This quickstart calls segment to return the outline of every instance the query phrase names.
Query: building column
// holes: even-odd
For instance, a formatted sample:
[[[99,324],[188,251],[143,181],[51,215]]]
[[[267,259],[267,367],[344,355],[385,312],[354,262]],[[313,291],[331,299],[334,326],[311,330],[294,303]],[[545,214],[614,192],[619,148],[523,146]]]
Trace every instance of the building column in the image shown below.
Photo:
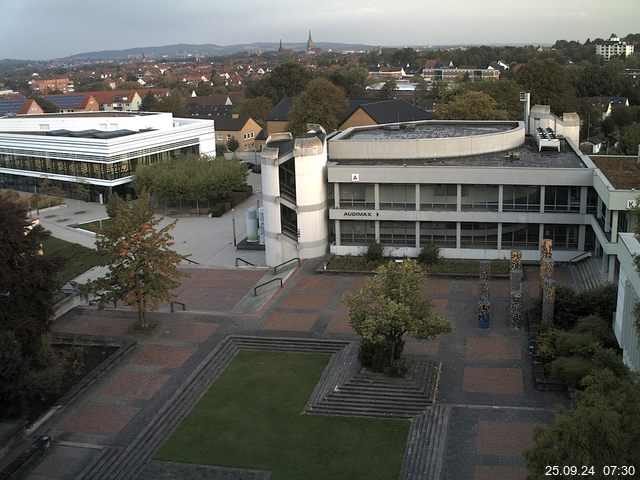
[[[539,211],[540,213],[544,213],[545,198],[546,194],[546,190],[545,185],[541,185],[540,190],[540,207]],[[542,240],[542,233],[541,236],[540,240]]]
[[[611,212],[611,242],[616,244],[617,240],[618,226],[618,221],[619,211],[615,210]]]
[[[503,212],[503,204],[504,192],[503,187],[505,186],[501,184],[499,185],[498,194],[498,211],[499,213]],[[499,230],[501,230],[501,224],[499,224]],[[498,243],[500,246],[500,239]]]
[[[335,184],[334,182],[334,202],[335,208],[339,209],[340,207],[340,185],[337,181]]]
[[[498,250],[502,250],[502,224],[500,221],[497,225],[497,248]],[[502,186],[500,186],[500,192],[502,192]]]
[[[416,231],[415,240],[415,247],[419,249],[421,247],[420,236],[420,221],[416,221],[415,224],[415,233]]]
[[[415,187],[415,205],[416,203],[415,209],[416,211],[420,211],[420,184],[416,184]]]
[[[602,218],[601,209],[603,203],[601,198],[598,195],[597,201],[597,205],[596,216],[598,219]]]
[[[605,209],[604,226],[604,231],[607,232],[611,232],[611,211],[607,208]]]
[[[456,222],[456,247],[457,249],[461,249],[461,222]]]
[[[380,222],[381,221],[377,220],[375,222],[375,243],[380,243]]]
[[[335,243],[337,247],[341,246],[341,222],[338,220],[334,220],[334,225]]]
[[[579,251],[583,251],[585,250],[586,230],[586,226],[584,225],[579,225],[578,238],[578,249]]]
[[[580,208],[579,213],[583,215],[587,213],[587,205],[588,187],[581,187],[580,190]]]
[[[609,255],[608,277],[608,282],[613,282],[615,277],[615,269],[616,255]]]
[[[600,271],[601,273],[605,273],[607,271],[607,267],[608,263],[607,263],[609,255],[605,254],[604,251],[604,247],[602,257]]]
[[[379,210],[380,208],[380,196],[379,183],[375,183],[374,186],[374,206],[375,210]]]
[[[461,184],[457,184],[457,204],[456,211],[460,212],[462,209],[461,210],[462,196],[462,186]]]
[[[544,224],[542,223],[540,224],[539,225],[539,233],[538,246],[540,246],[542,241],[544,238]]]

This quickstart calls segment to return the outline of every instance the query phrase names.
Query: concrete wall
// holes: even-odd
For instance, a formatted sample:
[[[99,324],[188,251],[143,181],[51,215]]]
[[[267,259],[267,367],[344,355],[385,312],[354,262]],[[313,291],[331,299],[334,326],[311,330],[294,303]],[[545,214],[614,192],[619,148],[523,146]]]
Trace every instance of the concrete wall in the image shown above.
[[[632,233],[621,233],[620,238],[620,246],[618,257],[620,264],[620,270],[618,284],[618,296],[613,329],[619,344],[623,351],[623,357],[625,364],[636,371],[640,371],[640,350],[638,346],[639,336],[634,324],[635,315],[633,309],[640,295],[640,276],[634,267],[633,255],[640,253],[640,244]]]

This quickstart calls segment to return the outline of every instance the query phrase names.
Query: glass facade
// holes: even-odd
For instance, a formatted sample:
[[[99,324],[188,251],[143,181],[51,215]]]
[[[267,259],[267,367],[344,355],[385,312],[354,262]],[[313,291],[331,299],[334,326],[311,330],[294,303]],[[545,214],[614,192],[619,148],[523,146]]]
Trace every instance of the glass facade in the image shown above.
[[[461,204],[462,210],[483,210],[498,211],[498,185],[462,185],[462,199]]]
[[[579,213],[580,207],[580,187],[565,187],[545,186],[545,199],[544,212],[572,212]]]
[[[374,184],[366,184],[352,183],[350,184],[340,184],[339,190],[340,194],[340,199],[339,199],[341,208],[357,208],[372,209],[375,207],[374,190]]]
[[[416,210],[416,189],[415,184],[380,184],[379,188],[380,202],[380,209]]]
[[[540,211],[540,186],[503,185],[503,211]]]
[[[474,223],[466,222],[461,222],[461,248],[472,248],[497,249],[497,223],[484,223],[478,222]]]
[[[549,224],[544,224],[544,237],[553,240],[553,248],[559,250],[577,250],[578,244],[578,225]]]
[[[457,232],[456,222],[420,222],[420,246],[431,245],[435,245],[441,248],[456,248],[456,230]]]
[[[423,210],[457,210],[457,184],[429,184],[427,185],[420,185],[420,209]]]
[[[532,249],[534,250],[539,248],[539,224],[520,224],[502,223],[502,249],[509,249],[514,248],[519,249]]]
[[[341,240],[341,244],[346,245],[367,245],[375,242],[375,221],[341,221],[340,224]]]
[[[416,233],[416,226],[415,222],[393,221],[380,222],[380,243],[387,246],[402,246],[415,247]]]

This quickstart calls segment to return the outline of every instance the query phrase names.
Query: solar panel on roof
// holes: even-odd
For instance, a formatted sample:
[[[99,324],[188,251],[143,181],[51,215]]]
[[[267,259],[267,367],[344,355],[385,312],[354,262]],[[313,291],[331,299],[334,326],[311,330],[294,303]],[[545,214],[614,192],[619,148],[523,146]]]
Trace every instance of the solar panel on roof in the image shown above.
[[[50,95],[42,97],[46,100],[54,104],[59,108],[64,109],[70,109],[79,107],[84,99],[84,95],[68,95],[62,96]]]
[[[20,110],[26,99],[22,98],[19,99],[0,100],[0,115],[17,114]]]

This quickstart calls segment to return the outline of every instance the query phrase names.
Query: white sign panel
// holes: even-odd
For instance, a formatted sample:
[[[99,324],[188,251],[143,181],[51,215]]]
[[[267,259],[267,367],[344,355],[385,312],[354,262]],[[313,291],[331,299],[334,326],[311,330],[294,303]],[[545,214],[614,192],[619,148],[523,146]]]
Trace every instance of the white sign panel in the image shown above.
[[[354,182],[358,182],[359,180],[359,174],[355,173],[353,174],[351,174],[351,181]]]

